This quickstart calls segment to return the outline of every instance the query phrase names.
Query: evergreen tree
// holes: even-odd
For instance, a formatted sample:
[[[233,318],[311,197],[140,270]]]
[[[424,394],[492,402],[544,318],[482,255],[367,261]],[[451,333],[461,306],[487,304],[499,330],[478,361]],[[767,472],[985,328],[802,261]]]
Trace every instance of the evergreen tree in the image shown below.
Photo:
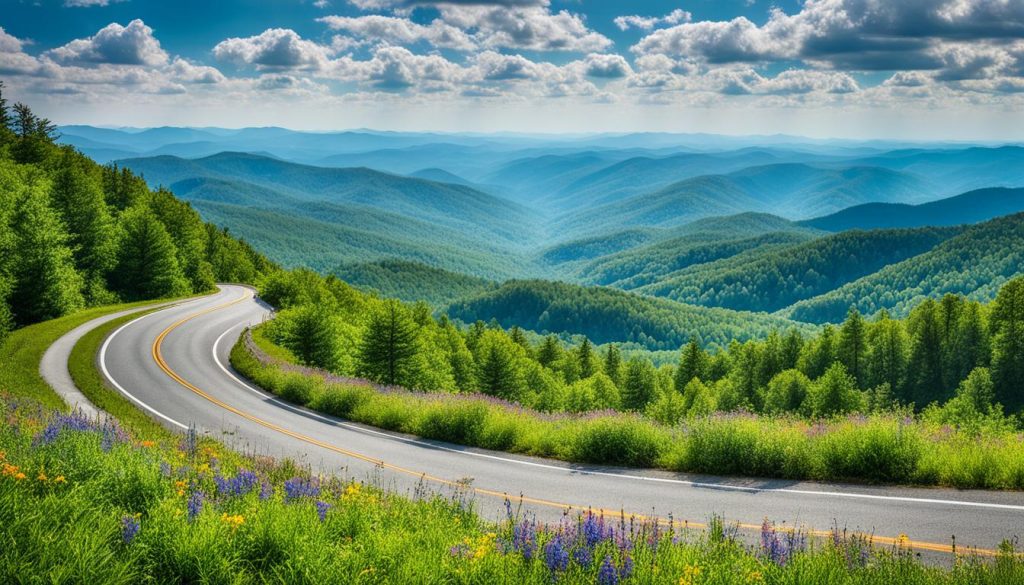
[[[489,330],[480,339],[476,357],[478,386],[482,393],[512,401],[520,401],[525,393],[525,381],[517,363],[517,351],[522,352],[521,348],[514,344],[503,331]]]
[[[51,192],[52,200],[62,216],[63,222],[70,234],[69,244],[74,252],[76,266],[86,280],[86,289],[90,302],[100,303],[112,300],[105,295],[106,277],[116,261],[117,242],[115,238],[114,227],[100,184],[88,174],[82,156],[71,150],[66,150],[55,178]]]
[[[4,87],[3,81],[0,81],[0,148],[13,141],[15,135],[11,129],[13,121],[7,100],[3,93]]]
[[[120,239],[116,267],[110,276],[115,287],[125,298],[133,300],[179,296],[191,292],[189,284],[180,270],[174,245],[164,226],[146,205],[137,205],[123,213],[119,221]]]
[[[782,362],[781,366],[783,370],[796,369],[804,344],[804,338],[797,329],[791,329],[786,335],[783,340],[782,351]]]
[[[956,384],[965,379],[976,368],[989,366],[991,362],[991,340],[984,312],[984,308],[979,302],[966,302],[960,313],[953,344],[954,349],[950,353],[949,359],[950,363],[951,380]]]
[[[617,386],[611,378],[602,372],[598,372],[589,379],[593,391],[595,407],[599,409],[620,409],[622,405],[620,392]]]
[[[83,280],[74,267],[72,251],[67,247],[68,237],[58,216],[48,204],[46,195],[38,184],[23,193],[13,220],[13,231],[16,255],[12,263],[12,274],[13,284],[9,299],[10,309],[17,325],[25,325],[59,317],[81,308],[85,304],[82,296]]]
[[[553,335],[547,335],[544,339],[537,353],[537,361],[544,367],[550,368],[562,357],[562,347],[557,337]]]
[[[1018,277],[1003,285],[995,300],[991,318],[994,333],[993,342],[992,371],[996,399],[1007,408],[1009,412],[1016,412],[1024,406],[1024,277]]]
[[[799,370],[791,369],[778,374],[768,383],[764,401],[764,411],[771,413],[800,412],[806,400],[812,384],[810,380]]]
[[[700,346],[695,339],[691,339],[686,346],[681,349],[680,361],[675,374],[674,382],[676,390],[681,392],[692,379],[697,378],[702,380],[707,379],[707,374],[709,358],[706,352]]]
[[[662,393],[656,400],[647,406],[645,414],[650,418],[664,425],[671,426],[675,426],[683,419],[687,412],[683,397],[679,392],[673,391]]]
[[[697,416],[710,414],[715,408],[715,402],[712,390],[698,378],[694,378],[682,389],[682,395],[685,412],[690,416]]]
[[[385,301],[371,314],[359,348],[359,371],[365,376],[377,382],[389,385],[410,386],[418,376],[416,359],[419,349],[418,328],[407,309],[397,301],[389,299]]]
[[[913,402],[920,407],[937,400],[942,401],[946,398],[944,390],[945,377],[943,360],[942,327],[937,303],[931,299],[927,299],[912,312],[909,321],[911,333],[911,349],[908,367],[907,388],[901,397],[904,401]]]
[[[168,191],[160,189],[149,198],[149,205],[170,235],[175,246],[179,266],[193,291],[203,291],[212,289],[215,284],[214,266],[208,261],[208,232],[199,215],[190,205],[177,199]],[[218,242],[217,250],[226,257],[219,259],[221,265],[231,262],[232,267],[229,281],[245,281],[254,277],[254,271],[247,263],[243,254],[233,242]]]
[[[584,338],[576,352],[576,358],[579,365],[580,378],[585,379],[594,375],[597,371],[596,357],[594,353],[592,345],[588,339]]]
[[[284,345],[304,364],[315,367],[337,372],[342,352],[339,336],[339,318],[321,305],[305,305],[294,310],[293,314],[287,316],[286,321],[288,325]]]
[[[623,408],[635,411],[641,411],[656,397],[656,370],[649,360],[634,357],[627,362],[625,379],[622,392],[622,400]]]
[[[758,356],[756,383],[758,388],[765,388],[772,378],[783,370],[783,347],[782,340],[777,331],[773,330],[762,344]]]
[[[805,345],[799,361],[799,369],[807,376],[812,379],[819,378],[837,359],[836,329],[831,325],[825,325],[818,337]]]
[[[890,390],[904,388],[907,373],[907,365],[909,354],[909,343],[905,328],[901,322],[891,319],[886,311],[880,314],[879,319],[870,329],[868,339],[868,382],[870,386],[875,387],[886,385]]]
[[[617,388],[621,387],[623,379],[623,367],[621,353],[617,345],[613,343],[608,345],[604,359],[604,372],[610,380]]]
[[[17,137],[12,152],[16,161],[22,164],[32,164],[39,163],[45,160],[52,146],[56,127],[47,119],[36,116],[27,104],[17,103],[14,107],[14,127]]]
[[[846,319],[840,330],[837,352],[839,360],[861,388],[865,387],[867,383],[865,356],[867,352],[867,335],[865,321],[856,308],[851,306]]]

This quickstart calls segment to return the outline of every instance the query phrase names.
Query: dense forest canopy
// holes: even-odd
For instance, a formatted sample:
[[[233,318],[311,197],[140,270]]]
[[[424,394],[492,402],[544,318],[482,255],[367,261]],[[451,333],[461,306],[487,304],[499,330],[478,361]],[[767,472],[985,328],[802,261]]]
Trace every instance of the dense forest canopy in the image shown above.
[[[122,167],[99,165],[71,147],[55,144],[55,127],[24,104],[8,105],[0,82],[0,339],[9,329],[68,314],[84,307],[127,301],[179,296],[211,290],[217,281],[252,282],[275,267],[246,243],[232,237],[227,231],[202,221],[195,210],[166,190],[150,190],[142,179]]]

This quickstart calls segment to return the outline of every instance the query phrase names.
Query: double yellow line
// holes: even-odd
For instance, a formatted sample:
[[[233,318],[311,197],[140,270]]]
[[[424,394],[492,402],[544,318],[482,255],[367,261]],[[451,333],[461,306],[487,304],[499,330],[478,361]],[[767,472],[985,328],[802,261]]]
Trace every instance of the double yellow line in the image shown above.
[[[163,342],[170,333],[187,322],[210,313],[230,307],[249,299],[247,294],[238,299],[192,314],[172,324],[159,334],[152,345],[152,356],[159,368],[180,385],[217,406],[264,427],[309,444],[343,455],[372,464],[378,467],[441,485],[470,490],[479,495],[510,500],[517,503],[530,504],[559,509],[566,513],[572,510],[588,511],[608,517],[615,517],[625,514],[622,510],[583,507],[520,495],[512,496],[504,492],[469,486],[462,482],[454,481],[399,466],[298,433],[240,410],[214,397],[183,378],[168,366],[161,352]],[[909,540],[906,536],[889,537],[859,534],[872,543],[917,550],[922,550],[950,554],[965,550],[970,553],[993,557],[998,551],[987,549],[956,547],[945,544]],[[638,521],[655,522],[668,526],[669,520],[632,513],[630,517]],[[673,522],[677,526],[706,529],[708,524],[678,520]],[[828,538],[833,535],[833,531],[807,530],[810,536]],[[746,530],[761,530],[761,524],[738,523],[739,527]],[[782,529],[792,532],[795,528]]]

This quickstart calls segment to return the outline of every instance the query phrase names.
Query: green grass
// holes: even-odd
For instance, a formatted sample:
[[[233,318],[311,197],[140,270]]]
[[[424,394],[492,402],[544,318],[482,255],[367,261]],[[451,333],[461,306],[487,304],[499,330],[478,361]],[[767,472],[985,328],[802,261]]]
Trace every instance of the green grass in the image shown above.
[[[795,479],[1024,490],[1024,435],[1009,431],[983,430],[976,432],[955,429],[899,413],[848,416],[815,422],[791,416],[761,416],[745,413],[721,413],[687,420],[674,428],[634,414],[605,412],[577,415],[540,413],[481,395],[412,392],[395,389],[384,391],[360,380],[329,380],[320,375],[288,371],[278,363],[263,364],[240,342],[232,349],[231,362],[237,370],[260,386],[285,399],[334,416],[400,432],[472,446],[576,462],[662,468],[673,471]],[[257,334],[261,348],[273,345]]]
[[[66,408],[59,396],[49,387],[39,374],[39,365],[42,357],[48,347],[64,334],[89,320],[122,310],[151,304],[155,301],[144,301],[136,303],[113,305],[91,308],[60,318],[32,325],[13,331],[0,346],[0,391],[16,392],[20,395],[33,398],[49,408]]]
[[[113,416],[126,428],[139,436],[166,438],[172,436],[171,432],[140,410],[135,405],[106,383],[97,367],[97,360],[99,349],[108,335],[123,324],[159,309],[138,312],[115,319],[90,331],[76,343],[69,357],[68,368],[75,385],[99,409]]]
[[[994,559],[962,554],[950,567],[927,566],[907,547],[875,545],[867,537],[842,534],[820,540],[776,531],[767,521],[760,536],[772,546],[746,544],[734,528],[713,517],[707,532],[645,519],[581,516],[543,525],[511,506],[504,521],[482,522],[464,490],[431,493],[421,489],[410,499],[362,483],[315,476],[289,463],[237,455],[211,440],[139,441],[117,428],[46,409],[26,398],[0,394],[0,582],[9,583],[317,583],[481,583],[540,584],[560,583],[769,584],[1010,584],[1024,581],[1024,562],[1007,542]],[[305,481],[308,495],[294,496],[294,485]]]

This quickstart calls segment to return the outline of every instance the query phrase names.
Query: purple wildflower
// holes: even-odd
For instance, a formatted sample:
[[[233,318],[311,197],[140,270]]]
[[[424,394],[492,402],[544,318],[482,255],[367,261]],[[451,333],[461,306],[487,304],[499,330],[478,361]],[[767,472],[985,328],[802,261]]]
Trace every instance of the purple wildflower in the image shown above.
[[[161,475],[166,478],[172,477],[172,470],[170,465],[166,462],[161,462],[160,467]]]
[[[618,585],[619,581],[619,576],[615,566],[610,555],[606,555],[598,572],[597,579],[597,583],[600,585]]]
[[[327,513],[332,507],[332,505],[328,503],[318,500],[315,505],[317,510],[318,515],[321,522],[325,521]]]
[[[274,489],[272,485],[268,482],[264,481],[265,482],[261,482],[261,487],[259,497],[260,500],[264,501],[268,500],[272,497],[274,493]]]
[[[593,561],[593,554],[590,548],[584,547],[577,547],[573,552],[573,560],[580,566],[588,569]]]
[[[243,496],[253,491],[260,481],[254,472],[242,469],[233,478],[226,478],[218,474],[214,476],[214,481],[217,487],[217,492],[219,495],[234,496]]]
[[[568,567],[569,561],[569,552],[565,546],[561,533],[558,533],[544,545],[544,560],[545,564],[550,571],[554,573],[563,571]]]
[[[122,539],[125,544],[130,544],[139,532],[141,526],[139,521],[134,515],[126,515],[121,518],[122,532]]]
[[[34,442],[35,446],[44,445],[48,445],[56,441],[63,431],[83,432],[96,431],[97,429],[96,422],[84,415],[80,410],[76,410],[69,414],[58,413],[52,416],[46,428],[35,437]]]
[[[321,491],[318,479],[305,479],[297,477],[287,480],[284,484],[285,494],[288,501],[306,497],[313,498],[319,496]]]
[[[603,516],[595,516],[592,512],[588,512],[583,522],[581,531],[584,541],[587,546],[592,548],[604,540],[611,538],[612,533],[609,527],[606,527]]]
[[[196,491],[191,494],[187,503],[187,509],[188,519],[191,521],[195,519],[201,512],[205,501],[205,494],[201,491]]]
[[[521,523],[513,527],[513,538],[512,543],[513,549],[520,553],[526,561],[531,561],[537,547],[536,521],[528,521],[524,519]]]
[[[628,579],[632,576],[634,568],[634,564],[633,560],[630,555],[626,554],[622,566],[619,571],[619,575],[623,580]]]

